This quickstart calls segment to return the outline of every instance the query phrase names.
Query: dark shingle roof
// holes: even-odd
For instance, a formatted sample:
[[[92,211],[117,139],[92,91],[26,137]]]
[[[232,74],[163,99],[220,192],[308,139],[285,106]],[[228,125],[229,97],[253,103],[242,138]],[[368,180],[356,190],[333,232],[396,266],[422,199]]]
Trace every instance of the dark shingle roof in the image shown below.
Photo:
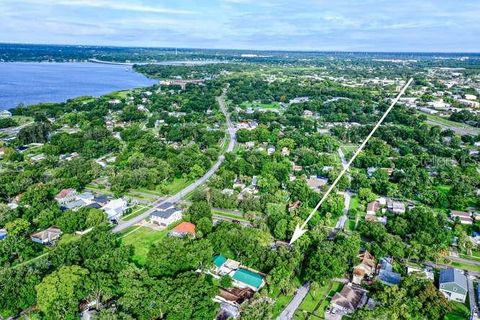
[[[442,271],[441,269],[440,274],[439,284],[455,282],[453,283],[455,283],[462,288],[466,290],[468,290],[467,285],[467,280],[465,276],[458,269],[452,268],[448,268],[443,270]]]
[[[176,212],[179,211],[178,209],[174,208],[169,208],[171,209],[163,210],[157,210],[152,213],[152,215],[162,218],[166,219],[167,218],[168,218]]]
[[[87,208],[91,208],[100,209],[102,206],[99,204],[95,202],[92,203],[87,206]]]
[[[170,202],[167,202],[160,204],[157,208],[161,210],[165,210],[172,207],[174,205]]]

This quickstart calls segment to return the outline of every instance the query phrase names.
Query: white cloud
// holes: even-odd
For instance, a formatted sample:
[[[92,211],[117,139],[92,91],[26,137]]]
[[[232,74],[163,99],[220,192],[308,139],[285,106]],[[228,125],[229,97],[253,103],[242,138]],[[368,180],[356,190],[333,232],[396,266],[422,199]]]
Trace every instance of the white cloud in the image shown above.
[[[81,7],[102,8],[114,10],[125,11],[129,11],[149,13],[181,14],[195,14],[196,12],[190,10],[178,9],[154,5],[147,5],[130,1],[128,2],[124,2],[112,0],[49,0],[48,3],[50,5],[75,6]],[[38,4],[45,5],[45,1],[39,0],[28,0],[24,2],[26,2]]]

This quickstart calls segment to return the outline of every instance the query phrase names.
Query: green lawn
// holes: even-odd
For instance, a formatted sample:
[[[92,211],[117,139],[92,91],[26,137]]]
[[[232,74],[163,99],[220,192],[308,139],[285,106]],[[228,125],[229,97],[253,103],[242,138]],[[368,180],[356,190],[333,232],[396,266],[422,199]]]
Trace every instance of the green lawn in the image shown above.
[[[297,315],[301,320],[303,316],[308,315],[308,319],[312,319],[323,318],[325,310],[329,306],[331,297],[343,287],[343,284],[336,282],[329,282],[314,291],[311,289],[297,310],[295,314],[295,319],[297,319]]]
[[[343,144],[345,145],[341,145],[341,148],[344,153],[347,160],[347,162],[349,158],[348,155],[354,152],[358,149],[359,145],[353,144]]]
[[[293,293],[287,295],[281,294],[279,289],[275,287],[275,288],[271,289],[271,293],[270,296],[275,300],[273,308],[273,319],[276,319],[292,299],[294,295],[294,291]],[[295,287],[299,287],[301,284],[300,282],[296,277],[293,281],[292,285]]]
[[[325,285],[314,291],[312,290],[311,289],[299,307],[299,310],[305,310],[303,311],[313,312],[317,306],[318,302],[326,297],[330,289],[332,284],[330,282]]]
[[[464,259],[468,259],[474,261],[480,262],[480,256],[479,258],[478,253],[472,252],[472,255],[464,254],[460,254],[460,257]]]
[[[129,231],[125,233],[122,237],[122,243],[126,245],[132,245],[134,248],[134,252],[133,261],[140,265],[144,265],[146,263],[146,259],[151,246],[165,238],[169,230],[156,231],[146,227],[136,227]]]
[[[278,109],[279,107],[279,103],[277,102],[268,103],[268,104],[256,102],[249,102],[245,101],[241,103],[241,106],[246,108],[250,107],[256,109],[254,108],[271,109]]]
[[[355,195],[351,197],[350,205],[349,209],[358,209],[359,205],[359,200],[358,196]]]
[[[226,217],[238,220],[241,220],[246,221],[246,219],[240,216],[233,214],[228,213],[223,211],[213,210],[212,209],[212,213],[217,215]]]
[[[160,186],[160,191],[162,195],[173,195],[175,194],[186,187],[193,182],[189,179],[185,178],[175,178],[172,182],[168,182]]]
[[[57,245],[61,244],[65,244],[78,240],[81,236],[82,235],[72,234],[63,234],[57,244]]]
[[[453,310],[445,316],[444,320],[460,320],[469,319],[470,312],[468,307],[464,304],[452,301],[450,304],[453,308]]]
[[[138,205],[133,208],[131,213],[123,217],[122,216],[122,220],[126,221],[130,220],[139,215],[145,212],[151,208],[150,206],[142,206]]]
[[[451,262],[450,265],[457,268],[462,269],[463,269],[476,272],[480,272],[480,266],[475,265],[471,264],[456,262]]]
[[[451,186],[447,185],[440,185],[436,186],[437,191],[441,192],[442,194],[447,195],[449,191],[451,188]]]
[[[356,221],[351,219],[349,219],[348,222],[347,226],[349,231],[353,232],[355,229],[356,225]]]
[[[276,298],[273,308],[273,317],[274,319],[278,317],[285,307],[286,307],[293,297],[293,293],[292,295],[280,295],[280,296]]]
[[[451,121],[447,119],[436,115],[426,114],[428,120],[430,120],[436,122],[441,123],[447,126],[455,127],[460,128],[474,128],[464,123],[463,123]]]
[[[12,119],[16,121],[18,124],[20,126],[27,123],[32,122],[34,119],[32,117],[24,116],[19,116],[16,115],[12,116]]]

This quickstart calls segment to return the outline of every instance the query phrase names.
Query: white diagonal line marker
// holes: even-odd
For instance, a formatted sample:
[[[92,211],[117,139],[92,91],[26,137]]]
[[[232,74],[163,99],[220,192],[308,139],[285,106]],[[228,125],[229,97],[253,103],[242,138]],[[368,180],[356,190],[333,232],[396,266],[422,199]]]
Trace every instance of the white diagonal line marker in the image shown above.
[[[301,226],[297,225],[295,229],[294,233],[290,241],[290,244],[294,243],[297,239],[301,237],[307,230],[305,228],[307,224],[335,187],[339,181],[348,170],[351,165],[355,159],[363,149],[378,128],[382,123],[389,113],[393,108],[409,86],[413,80],[411,77],[400,92],[392,102],[389,107],[382,116],[369,134],[359,147],[343,169],[331,185],[318,203]]]

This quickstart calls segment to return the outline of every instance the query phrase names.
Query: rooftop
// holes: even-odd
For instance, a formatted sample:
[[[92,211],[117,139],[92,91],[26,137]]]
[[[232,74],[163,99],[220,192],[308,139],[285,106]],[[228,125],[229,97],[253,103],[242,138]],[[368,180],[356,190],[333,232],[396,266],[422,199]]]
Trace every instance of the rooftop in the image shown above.
[[[214,257],[213,261],[216,267],[221,267],[227,260],[227,258],[221,255],[218,255]]]
[[[172,230],[178,233],[186,233],[195,234],[195,228],[196,228],[195,224],[188,222],[182,222]]]
[[[175,213],[179,211],[178,209],[174,208],[169,208],[171,209],[163,210],[157,210],[152,213],[153,216],[159,217],[165,219],[169,218],[171,216]]]
[[[258,289],[260,288],[263,282],[263,277],[259,274],[252,271],[246,269],[240,268],[234,273],[233,278],[234,279],[240,282],[241,282]]]
[[[460,270],[453,268],[448,268],[440,271],[440,275],[439,282],[440,284],[445,283],[449,283],[453,282],[457,284],[459,286],[467,290],[467,280],[464,274],[461,273]]]

